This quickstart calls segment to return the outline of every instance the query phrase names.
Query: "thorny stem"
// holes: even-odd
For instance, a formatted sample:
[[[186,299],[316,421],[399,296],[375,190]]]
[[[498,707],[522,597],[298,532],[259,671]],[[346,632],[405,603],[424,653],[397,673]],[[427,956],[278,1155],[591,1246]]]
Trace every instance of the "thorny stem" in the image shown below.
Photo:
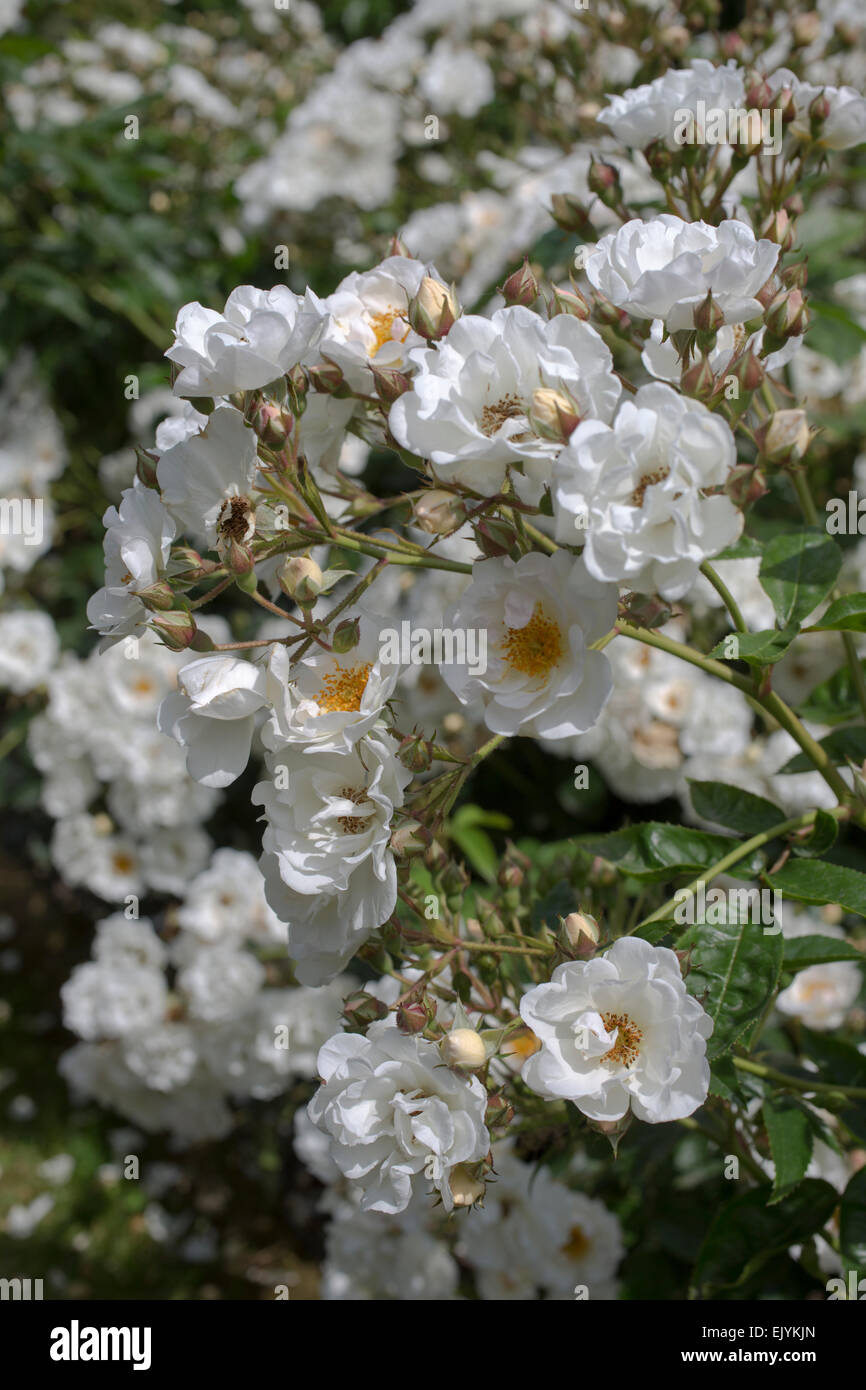
[[[781,1086],[804,1093],[837,1093],[857,1099],[866,1099],[866,1087],[848,1086],[840,1083],[819,1081],[812,1078],[800,1078],[791,1076],[774,1068],[746,1057],[733,1055],[732,1060],[735,1067]]]

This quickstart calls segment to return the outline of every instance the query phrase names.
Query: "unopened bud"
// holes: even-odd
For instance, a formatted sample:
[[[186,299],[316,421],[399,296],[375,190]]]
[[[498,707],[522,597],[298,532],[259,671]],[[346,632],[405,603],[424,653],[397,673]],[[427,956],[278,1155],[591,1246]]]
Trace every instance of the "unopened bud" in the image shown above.
[[[408,857],[426,851],[430,843],[430,833],[416,820],[405,820],[392,832],[390,844],[392,850],[397,856]]]
[[[765,378],[765,368],[759,357],[750,349],[730,366],[726,375],[733,376],[743,390],[751,394],[761,386]]]
[[[528,412],[528,421],[534,432],[544,440],[565,444],[580,422],[580,417],[577,406],[569,397],[562,392],[547,387],[536,389],[533,393]]]
[[[389,257],[400,256],[398,257],[410,258],[410,253],[405,244],[399,236],[395,234],[391,239],[387,253]]]
[[[485,1185],[479,1178],[475,1177],[465,1164],[456,1164],[449,1174],[449,1184],[455,1208],[468,1207],[484,1196],[485,1190]]]
[[[673,166],[674,158],[672,151],[668,148],[664,140],[658,139],[647,145],[643,151],[644,156],[652,172],[658,177],[663,178],[669,173]]]
[[[529,265],[529,261],[525,258],[522,266],[512,273],[505,281],[500,290],[508,307],[519,305],[531,308],[539,296],[539,287],[538,282]]]
[[[189,647],[196,633],[196,625],[193,616],[185,610],[170,610],[172,611],[154,613],[150,626],[155,630],[165,646],[174,651],[182,651]]]
[[[157,457],[140,447],[136,445],[136,476],[146,488],[158,489],[157,472]]]
[[[589,234],[593,235],[594,231],[590,217],[580,201],[569,194],[558,193],[551,196],[551,214],[553,219],[562,230],[579,235]]]
[[[590,316],[590,307],[585,298],[579,291],[554,288],[548,311],[551,318],[561,314],[568,314],[585,322]]]
[[[345,386],[345,380],[343,372],[339,365],[329,360],[323,360],[306,369],[310,387],[315,391],[322,394],[333,395],[340,391]]]
[[[780,113],[783,126],[788,125],[795,119],[797,114],[796,101],[792,89],[784,86],[777,94],[775,98],[775,107]]]
[[[600,939],[600,931],[598,921],[589,914],[573,912],[561,920],[561,930],[563,941],[568,947],[571,953],[580,958],[587,959],[594,954]]]
[[[298,555],[284,561],[277,574],[277,579],[281,589],[285,593],[302,607],[312,607],[321,591],[323,583],[323,576],[320,566],[308,556]]]
[[[806,259],[789,265],[781,272],[781,278],[784,285],[790,289],[797,289],[801,291],[805,289],[808,279],[808,263]]]
[[[724,312],[720,306],[714,299],[711,291],[708,292],[705,299],[694,308],[693,319],[695,328],[701,332],[715,334],[723,325],[725,321]]]
[[[331,645],[334,652],[340,654],[345,654],[353,650],[358,644],[360,640],[360,619],[356,617],[342,620],[334,630],[331,639]]]
[[[136,590],[136,596],[149,610],[164,611],[172,609],[174,602],[174,594],[169,584],[164,581],[158,581],[146,587]]]
[[[389,407],[411,388],[411,381],[406,374],[396,369],[380,368],[371,363],[371,370],[373,377],[376,393],[382,403]]]
[[[443,534],[456,530],[466,519],[466,507],[462,498],[440,489],[432,489],[414,501],[414,520],[420,529],[430,534]]]
[[[297,363],[286,375],[288,399],[291,412],[295,418],[300,418],[306,408],[306,397],[309,387],[307,377],[303,368]]]
[[[342,1013],[343,1017],[350,1026],[350,1030],[363,1032],[369,1024],[387,1017],[389,1010],[388,1005],[362,990],[358,990],[345,1000]]]
[[[398,749],[397,755],[402,764],[411,771],[416,773],[428,770],[432,764],[432,745],[420,735],[414,733],[403,738]]]
[[[611,328],[620,329],[627,320],[627,315],[603,295],[596,291],[592,295],[593,315],[598,321]]]
[[[782,208],[771,213],[765,220],[760,229],[760,236],[779,245],[783,253],[790,251],[794,244],[795,237],[793,224],[786,209]]]
[[[681,389],[684,394],[702,401],[708,401],[715,393],[716,385],[715,378],[708,359],[705,355],[684,372],[681,379]]]
[[[443,338],[450,330],[461,313],[455,287],[450,287],[426,274],[422,280],[417,295],[409,302],[408,317],[412,328],[428,341]]]
[[[766,310],[765,321],[768,330],[774,337],[783,341],[790,337],[803,335],[808,327],[810,316],[803,294],[798,288],[779,292]]]
[[[512,527],[499,518],[485,517],[473,526],[475,540],[485,557],[492,558],[510,554],[514,548],[517,538]]]
[[[830,103],[823,92],[813,99],[808,108],[808,112],[813,135],[820,135],[823,125],[830,113]]]
[[[768,461],[778,463],[796,461],[805,456],[812,438],[806,412],[800,409],[787,409],[778,411],[763,425],[756,432],[756,438],[763,455]]]
[[[477,1032],[470,1028],[453,1028],[440,1043],[440,1049],[443,1060],[450,1068],[472,1070],[483,1066],[487,1059],[487,1049],[484,1041]]]
[[[398,1028],[404,1033],[413,1034],[422,1032],[427,1026],[430,1020],[428,1009],[420,1002],[402,1004],[396,1011],[396,1020]]]
[[[768,108],[774,100],[772,88],[764,76],[754,72],[747,80],[747,87],[744,103],[747,109],[755,109],[762,110]]]
[[[622,201],[622,190],[618,171],[612,165],[598,161],[591,157],[590,165],[587,176],[587,184],[590,190],[597,196],[604,205],[612,208],[620,205]]]
[[[802,14],[795,15],[791,23],[791,31],[796,47],[806,47],[810,45],[819,37],[821,30],[821,18],[817,12],[813,11]]]
[[[766,494],[768,490],[765,476],[761,470],[750,464],[738,464],[730,471],[723,490],[738,508],[744,508],[752,504]]]

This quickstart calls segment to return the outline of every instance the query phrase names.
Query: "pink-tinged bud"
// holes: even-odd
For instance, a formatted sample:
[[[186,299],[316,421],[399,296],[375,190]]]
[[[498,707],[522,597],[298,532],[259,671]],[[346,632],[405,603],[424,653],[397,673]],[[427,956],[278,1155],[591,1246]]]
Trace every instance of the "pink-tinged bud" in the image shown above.
[[[600,929],[597,920],[589,914],[574,912],[561,919],[561,943],[573,957],[580,959],[589,959],[594,955],[600,940]]]
[[[331,639],[332,650],[338,654],[345,654],[355,649],[360,641],[360,621],[357,617],[342,620],[334,630]]]
[[[181,545],[172,548],[167,569],[167,573],[169,577],[178,581],[182,584],[191,584],[205,577],[219,567],[215,562],[203,559],[196,550],[189,546]]]
[[[759,357],[751,349],[741,356],[729,369],[725,376],[733,376],[743,390],[750,394],[759,389],[765,379],[765,368]]]
[[[350,1026],[349,1031],[363,1032],[369,1024],[387,1017],[389,1010],[388,1005],[362,990],[358,990],[349,996],[344,1003],[342,1015]]]
[[[306,408],[306,397],[309,387],[308,381],[304,368],[297,364],[286,374],[288,401],[291,412],[296,419],[300,418]]]
[[[458,1070],[474,1070],[484,1065],[487,1059],[487,1048],[484,1041],[473,1028],[452,1028],[441,1043],[440,1050],[445,1065]]]
[[[608,1139],[615,1157],[616,1156],[620,1142],[630,1126],[633,1118],[633,1112],[629,1109],[623,1117],[617,1120],[605,1121],[588,1120],[588,1127]]]
[[[830,113],[830,102],[822,91],[809,105],[808,112],[813,134],[819,135],[823,125]]]
[[[710,290],[705,299],[694,308],[693,319],[695,328],[701,332],[715,335],[725,322],[723,310],[714,299]]]
[[[431,489],[413,502],[414,519],[419,528],[429,534],[446,534],[459,528],[466,519],[466,506],[462,498],[440,489]]]
[[[800,409],[788,409],[778,411],[756,431],[756,439],[763,456],[767,461],[775,463],[786,463],[802,459],[808,450],[812,437],[806,412]]]
[[[403,765],[412,772],[418,773],[428,770],[432,764],[432,745],[419,734],[414,733],[403,738],[398,749],[397,756]]]
[[[528,412],[528,419],[530,426],[539,437],[548,441],[565,444],[580,422],[580,415],[576,405],[565,393],[549,388],[538,388],[533,393]]]
[[[588,320],[590,316],[590,308],[584,296],[577,290],[555,289],[548,309],[549,317],[554,317],[560,314],[568,314],[584,321]]]
[[[797,112],[796,103],[792,89],[784,86],[777,94],[775,100],[775,107],[780,111],[782,124],[787,126],[796,118]]]
[[[596,161],[592,156],[587,177],[587,184],[590,190],[608,207],[615,207],[620,205],[622,201],[622,190],[618,172],[615,167],[609,164]]]
[[[558,193],[551,196],[551,214],[553,219],[562,230],[582,236],[588,233],[594,236],[594,230],[588,214],[581,202],[569,194]]]
[[[652,172],[658,177],[662,179],[671,171],[674,161],[674,154],[667,146],[664,141],[659,139],[652,142],[642,151]]]
[[[395,854],[402,857],[409,857],[419,853],[426,852],[431,842],[430,832],[418,820],[405,820],[398,825],[391,835],[390,845]]]
[[[505,1128],[511,1124],[514,1116],[514,1106],[500,1093],[494,1093],[489,1096],[485,1118],[485,1122],[488,1127]]]
[[[810,316],[803,294],[799,289],[781,291],[772,302],[766,312],[765,321],[768,331],[777,338],[784,340],[790,337],[802,335],[808,327]]]
[[[771,213],[765,220],[760,229],[760,236],[771,241],[780,246],[782,253],[790,251],[794,244],[795,237],[793,224],[786,209],[782,208]]]
[[[409,303],[408,316],[411,327],[428,341],[439,339],[447,335],[460,315],[460,308],[455,287],[446,285],[426,274],[422,280],[417,294]]]
[[[661,600],[651,596],[628,594],[619,601],[619,616],[633,626],[650,629],[662,626],[672,617],[672,609]],[[605,862],[598,858],[595,863],[601,870]],[[608,882],[606,878],[602,877],[599,882]]]
[[[730,31],[721,36],[721,44],[722,56],[726,58],[738,58],[745,47],[745,43],[741,35],[735,31]]]
[[[162,641],[170,650],[179,651],[187,649],[195,637],[197,629],[193,616],[185,610],[173,610],[154,614],[150,624]]]
[[[759,304],[765,309],[769,307],[778,292],[779,287],[777,278],[774,274],[757,293],[755,297]]]
[[[820,35],[821,29],[821,18],[816,11],[796,15],[791,22],[791,31],[796,47],[806,47],[812,44]]]
[[[484,1196],[485,1190],[485,1183],[474,1175],[468,1166],[464,1164],[457,1164],[450,1171],[448,1180],[455,1209],[469,1207]]]
[[[158,489],[157,473],[156,468],[158,457],[137,446],[135,450],[137,460],[136,467],[136,475],[145,488]]]
[[[411,381],[406,374],[395,369],[379,368],[371,363],[371,370],[373,377],[376,394],[385,406],[389,407],[411,388]]]
[[[724,489],[725,493],[737,507],[743,509],[757,501],[768,492],[765,476],[761,470],[749,464],[738,464],[729,473]]]
[[[341,368],[334,362],[327,360],[323,360],[306,369],[310,387],[315,391],[322,394],[333,395],[340,391],[345,385],[345,379]]]
[[[220,541],[218,545],[218,551],[226,568],[239,579],[254,577],[254,568],[255,562],[251,551],[247,545],[229,537]]]
[[[323,576],[320,566],[309,556],[297,555],[284,561],[277,573],[277,580],[282,591],[304,608],[312,607],[321,592],[323,584]]]
[[[525,258],[522,266],[512,273],[505,281],[500,291],[504,298],[507,307],[518,305],[530,307],[535,303],[539,295],[539,287],[538,282],[529,265],[529,260]]]
[[[787,266],[781,273],[781,279],[786,288],[801,290],[805,289],[808,279],[808,263],[806,259]]]
[[[716,381],[711,367],[708,358],[704,356],[685,371],[681,378],[681,389],[684,394],[705,402],[714,395],[716,388]]]
[[[429,1016],[427,1008],[420,1002],[402,1004],[396,1011],[396,1020],[398,1028],[406,1034],[416,1034],[422,1032],[428,1026]]]
[[[389,257],[400,256],[398,257],[410,258],[410,253],[405,244],[398,235],[394,235],[391,239],[387,253]]]
[[[592,295],[593,316],[601,323],[609,327],[619,330],[629,321],[626,314],[615,306],[612,302],[603,295],[596,291]]]
[[[747,109],[757,109],[762,110],[767,108],[772,104],[774,99],[772,89],[764,76],[754,73],[751,78],[747,78],[748,85],[746,91],[744,104]]]
[[[511,554],[516,542],[516,532],[507,522],[495,517],[485,517],[473,525],[475,540],[485,557],[490,558]]]
[[[172,609],[174,602],[174,594],[169,584],[164,581],[158,581],[147,587],[136,591],[136,595],[148,610],[165,611]]]

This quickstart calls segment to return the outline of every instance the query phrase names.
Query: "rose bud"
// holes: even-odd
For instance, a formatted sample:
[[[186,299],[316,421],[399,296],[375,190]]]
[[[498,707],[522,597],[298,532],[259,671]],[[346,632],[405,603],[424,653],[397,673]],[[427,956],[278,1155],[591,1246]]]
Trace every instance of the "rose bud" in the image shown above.
[[[512,273],[505,281],[500,291],[505,300],[506,306],[511,307],[515,305],[530,307],[535,303],[539,294],[539,287],[538,282],[531,270],[527,258],[525,258],[522,267]]]
[[[565,313],[586,321],[590,316],[590,307],[585,298],[580,292],[574,289],[568,290],[554,288],[552,299],[548,308],[549,318]]]
[[[323,582],[323,576],[320,566],[308,556],[299,555],[291,557],[284,562],[277,573],[278,582],[282,590],[302,607],[312,607],[321,591]]]
[[[700,332],[715,335],[725,322],[723,311],[713,298],[712,292],[708,291],[705,299],[694,308],[693,319],[695,328]]]
[[[427,1008],[420,1002],[402,1004],[396,1011],[397,1026],[403,1033],[412,1034],[422,1032],[430,1020]]]
[[[308,368],[307,373],[310,387],[315,391],[322,394],[330,395],[337,394],[345,384],[344,374],[338,364],[328,360],[323,360]]]
[[[465,1164],[456,1164],[449,1174],[449,1183],[455,1208],[462,1207],[468,1207],[484,1196],[486,1185],[473,1175]]]
[[[553,219],[562,230],[576,234],[583,235],[588,232],[593,236],[594,230],[588,214],[581,203],[569,194],[556,193],[551,196],[551,214]]]
[[[538,388],[533,393],[528,413],[529,424],[536,434],[544,440],[565,444],[580,422],[580,417],[577,406],[567,395],[551,388]]]
[[[459,497],[440,489],[432,489],[413,502],[414,518],[419,528],[429,534],[445,534],[458,528],[466,519],[466,509],[464,501]]]
[[[172,610],[154,614],[150,625],[155,630],[165,646],[174,651],[182,651],[189,647],[197,632],[194,616],[184,610]]]
[[[395,369],[380,368],[372,364],[370,368],[373,376],[376,393],[382,403],[389,407],[402,395],[411,388],[411,381],[406,374]]]
[[[455,287],[450,287],[428,275],[424,275],[416,296],[409,303],[408,316],[411,327],[428,341],[445,337],[461,313]]]
[[[808,423],[806,412],[800,409],[788,409],[778,411],[763,425],[756,432],[756,438],[763,455],[768,461],[777,463],[796,461],[804,457],[809,447],[812,436]]]
[[[590,191],[597,195],[602,203],[609,207],[616,207],[622,203],[622,191],[619,174],[615,167],[609,164],[596,161],[592,156],[587,177],[587,183]]]
[[[561,920],[561,936],[570,953],[582,959],[588,959],[594,954],[600,939],[600,931],[598,921],[589,914],[573,912]]]
[[[343,619],[334,630],[331,639],[331,644],[333,651],[339,654],[345,654],[352,650],[358,645],[360,638],[360,623],[359,618]]]
[[[453,1028],[440,1043],[440,1049],[443,1060],[450,1068],[470,1070],[476,1069],[484,1065],[487,1059],[487,1049],[484,1041],[477,1032],[470,1028]]]

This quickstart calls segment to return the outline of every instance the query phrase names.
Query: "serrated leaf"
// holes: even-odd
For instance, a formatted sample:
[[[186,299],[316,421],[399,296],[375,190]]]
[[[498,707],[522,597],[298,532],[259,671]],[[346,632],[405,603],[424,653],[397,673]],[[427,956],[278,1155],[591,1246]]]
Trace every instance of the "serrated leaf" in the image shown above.
[[[781,630],[771,629],[750,633],[733,633],[722,639],[710,653],[712,657],[728,660],[741,660],[756,666],[772,665],[779,661],[785,654],[798,633],[798,627],[794,624]],[[732,638],[736,638],[736,654],[732,653],[730,644]]]
[[[856,593],[839,598],[832,602],[820,620],[805,630],[809,632],[834,630],[866,632],[866,593]]]
[[[726,783],[688,779],[692,804],[698,816],[748,836],[758,834],[786,820],[785,812],[767,799]]]
[[[622,871],[642,881],[659,882],[681,873],[694,875],[718,862],[735,848],[738,841],[733,837],[657,822],[646,822],[602,835],[578,837],[577,844],[586,851],[615,863]],[[756,851],[730,870],[736,877],[753,878],[759,873],[764,858]]]
[[[841,564],[842,552],[826,532],[816,527],[807,527],[774,537],[765,548],[759,572],[760,583],[773,603],[779,625],[782,629],[797,625],[825,599],[835,583]]]
[[[819,683],[799,705],[798,710],[801,717],[816,723],[835,726],[863,716],[849,666],[847,662],[824,682]],[[861,670],[866,677],[866,661],[861,661]]]
[[[850,1044],[833,1037],[803,1029],[803,1053],[818,1065],[820,1080],[845,1087],[866,1088],[866,1057]],[[841,1120],[859,1140],[866,1143],[866,1102],[861,1098],[853,1098],[838,1111]]]
[[[840,961],[853,961],[860,964],[866,964],[866,956],[850,942],[827,936],[815,935],[784,939],[783,970],[793,973],[814,966]]]
[[[854,727],[834,730],[819,741],[820,745],[832,759],[835,765],[845,765],[849,756],[860,765],[866,758],[866,727]],[[814,771],[814,764],[805,752],[800,752],[794,756],[779,770],[780,774],[791,774]]]
[[[815,904],[835,904],[866,918],[866,874],[850,868],[826,862],[804,861],[791,859],[778,872],[767,877],[767,882],[771,888],[799,901]]]
[[[778,1203],[803,1180],[811,1160],[814,1134],[809,1119],[801,1104],[789,1096],[772,1096],[765,1099],[763,1105],[763,1117],[767,1130],[775,1172],[771,1204]]]
[[[740,1085],[740,1076],[728,1054],[713,1060],[711,1067],[710,1094],[715,1095],[731,1103],[746,1104],[747,1098]]]
[[[806,1178],[793,1192],[772,1205],[768,1204],[772,1188],[767,1184],[735,1197],[718,1210],[701,1248],[693,1276],[693,1286],[704,1294],[710,1289],[733,1288],[742,1283],[776,1253],[804,1240],[824,1226],[837,1204],[838,1195],[829,1184],[820,1179]]]
[[[701,923],[690,926],[677,942],[677,949],[693,948],[691,968],[688,979],[689,991],[700,999],[705,995],[703,1006],[714,1022],[714,1031],[707,1045],[707,1056],[710,1061],[726,1052],[763,1013],[777,986],[782,964],[782,940],[780,934],[765,934],[760,925],[746,922],[717,924]]]

